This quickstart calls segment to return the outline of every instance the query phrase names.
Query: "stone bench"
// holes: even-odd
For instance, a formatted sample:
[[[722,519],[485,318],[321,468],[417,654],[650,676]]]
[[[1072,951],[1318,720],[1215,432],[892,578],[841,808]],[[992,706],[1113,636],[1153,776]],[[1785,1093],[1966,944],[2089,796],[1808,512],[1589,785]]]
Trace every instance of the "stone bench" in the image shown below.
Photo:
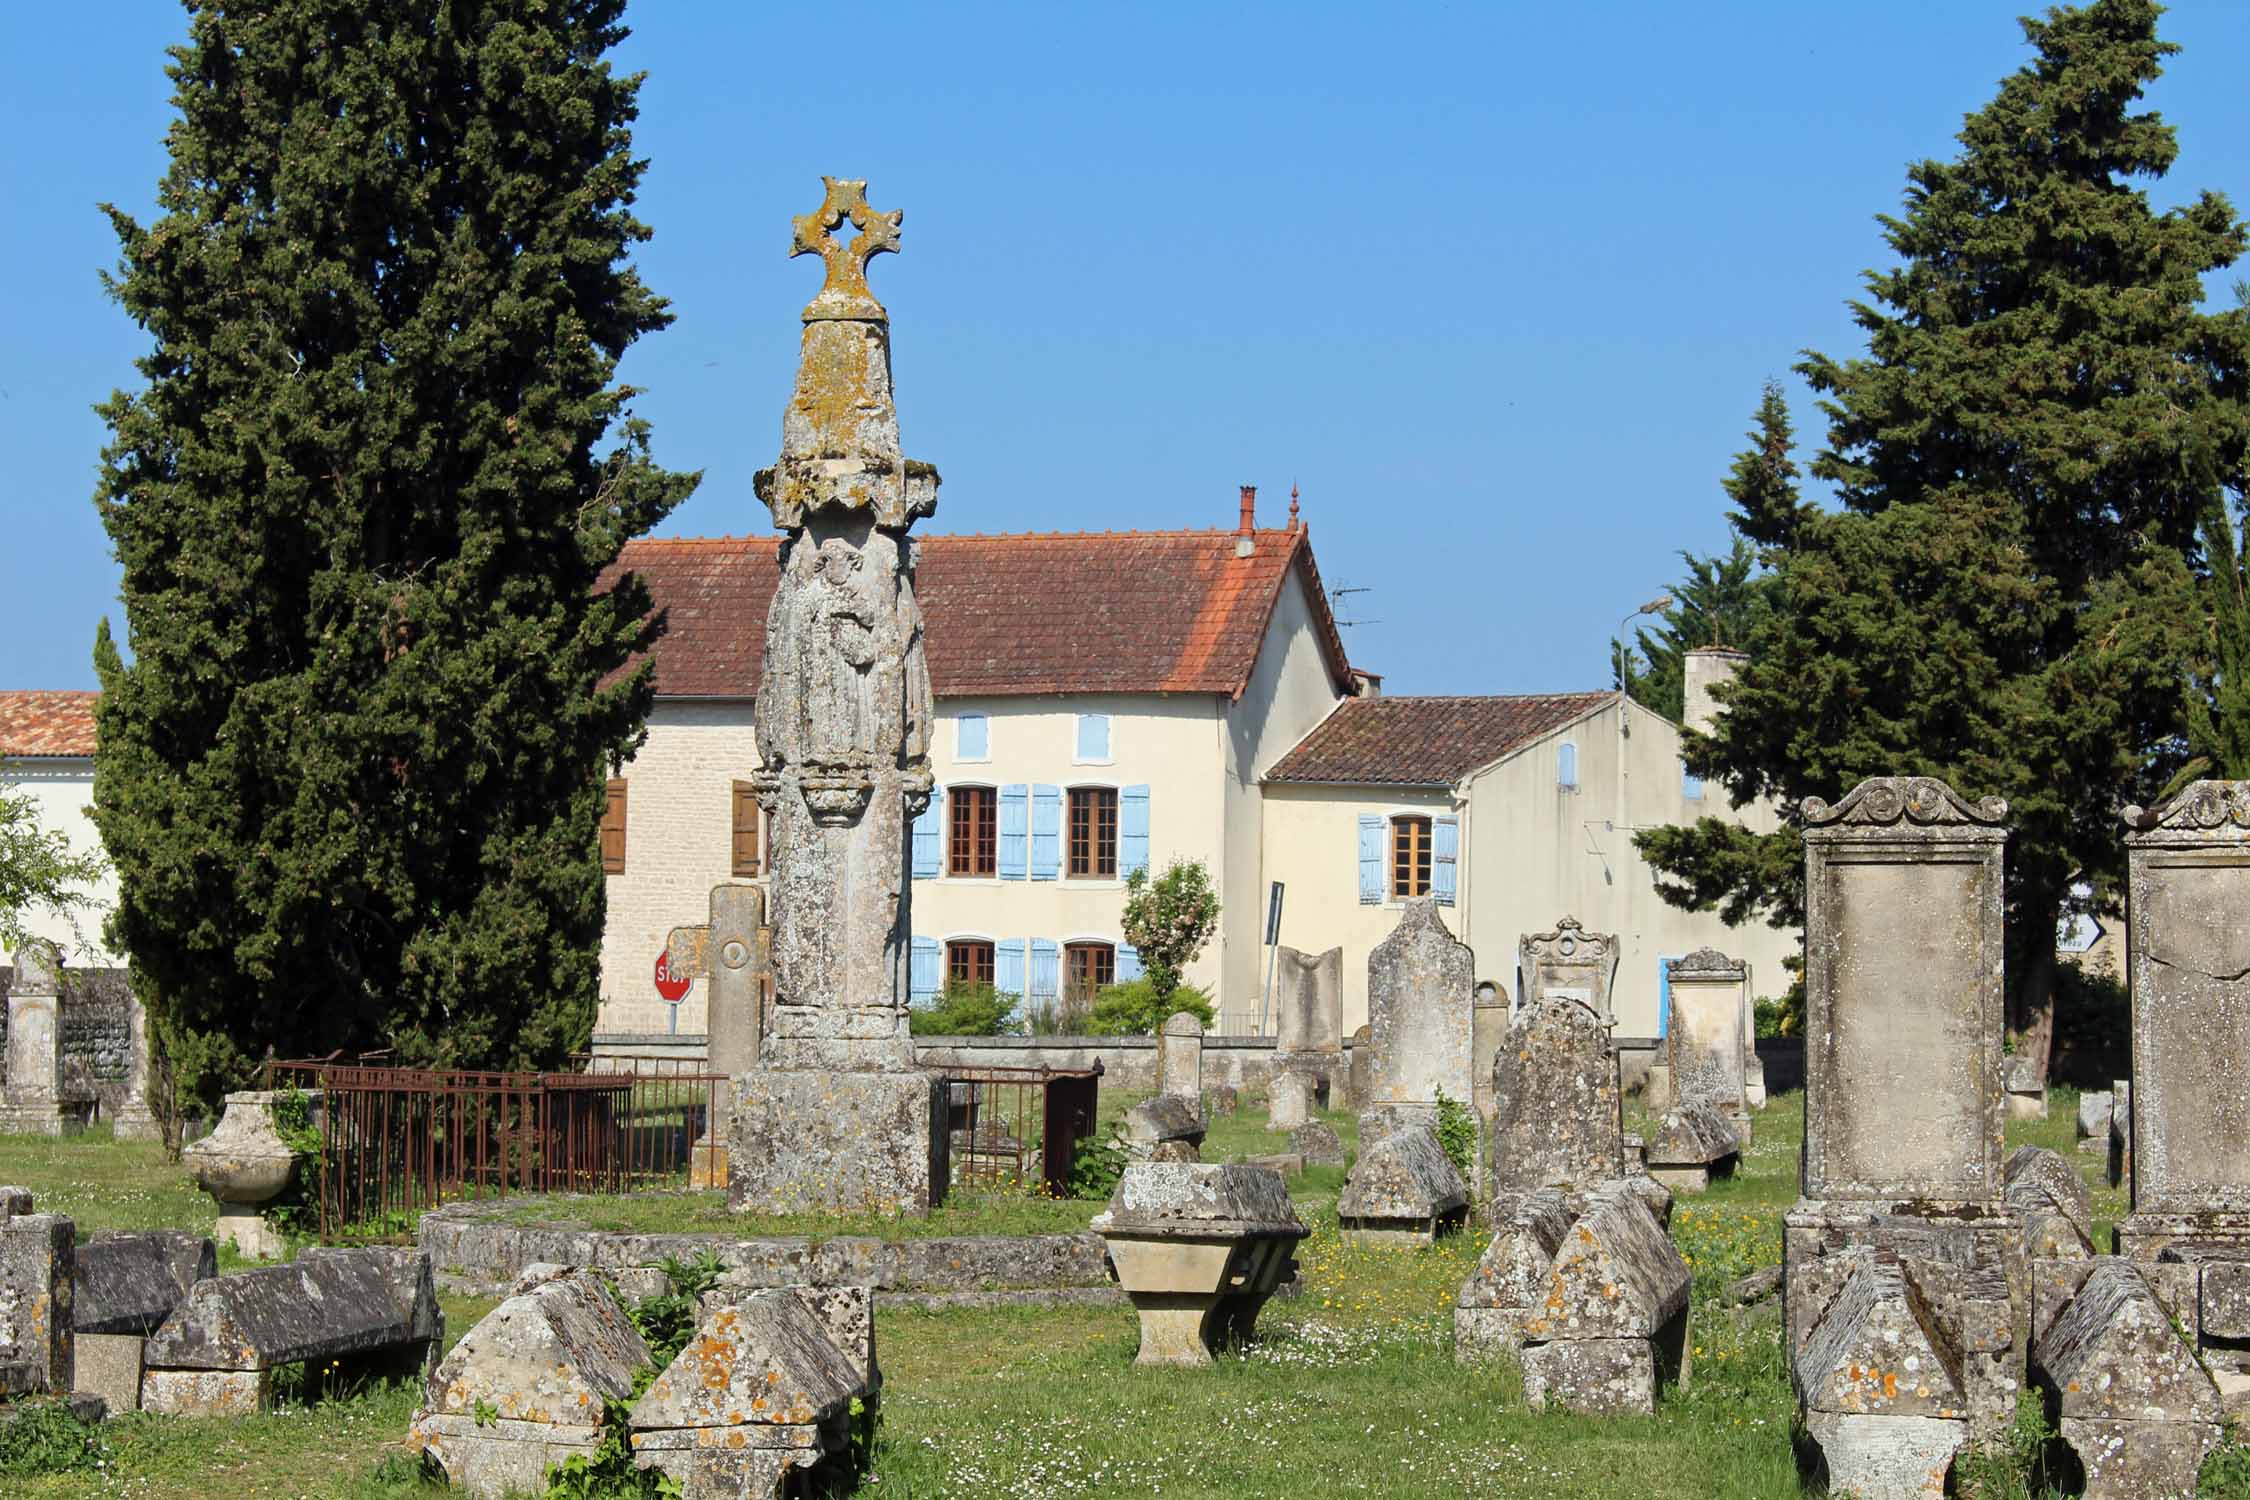
[[[110,1415],[140,1409],[145,1342],[173,1315],[197,1283],[217,1276],[215,1248],[211,1239],[183,1231],[104,1232],[75,1251],[73,1321],[75,1347],[73,1388],[77,1392],[101,1397]]]
[[[304,1362],[313,1376],[359,1377],[427,1372],[443,1340],[443,1327],[427,1255],[407,1249],[305,1250],[294,1263],[199,1281],[143,1348],[142,1409],[173,1415],[241,1415],[262,1410],[268,1404],[272,1371],[279,1366]]]

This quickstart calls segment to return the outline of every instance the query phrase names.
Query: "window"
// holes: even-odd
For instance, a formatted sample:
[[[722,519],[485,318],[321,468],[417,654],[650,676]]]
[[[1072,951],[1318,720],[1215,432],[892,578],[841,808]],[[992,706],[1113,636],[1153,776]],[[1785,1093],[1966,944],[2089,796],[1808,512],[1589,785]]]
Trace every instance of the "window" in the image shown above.
[[[1575,790],[1578,786],[1577,746],[1571,742],[1564,742],[1558,747],[1557,758],[1558,785],[1564,789]]]
[[[1085,942],[1065,944],[1063,954],[1068,986],[1066,1000],[1074,1004],[1090,1004],[1095,991],[1115,983],[1116,969],[1116,952],[1114,946],[1108,943]]]
[[[606,782],[606,802],[600,826],[600,846],[602,867],[604,874],[622,874],[626,867],[627,805],[627,782],[621,778],[612,778]]]
[[[1080,714],[1077,719],[1076,760],[1082,763],[1107,763],[1111,758],[1111,716],[1104,714]]]
[[[945,946],[945,976],[948,985],[993,985],[996,977],[995,944],[991,941],[963,939],[948,941]]]
[[[1704,795],[1704,786],[1703,779],[1688,769],[1683,761],[1682,768],[1682,793],[1684,798],[1690,800],[1701,800]]]
[[[994,788],[969,786],[951,788],[947,872],[954,876],[994,876],[997,872],[997,796]]]
[[[1073,878],[1115,878],[1118,872],[1118,791],[1110,788],[1074,788],[1069,791],[1069,820],[1068,875]]]
[[[981,713],[965,713],[956,718],[956,759],[963,761],[984,761],[989,759],[989,717]]]
[[[748,782],[735,780],[733,787],[732,844],[732,876],[739,878],[753,878],[762,874],[763,832],[762,810]]]
[[[1392,819],[1391,828],[1391,896],[1393,900],[1428,896],[1431,892],[1433,853],[1431,818],[1418,816],[1403,816]]]

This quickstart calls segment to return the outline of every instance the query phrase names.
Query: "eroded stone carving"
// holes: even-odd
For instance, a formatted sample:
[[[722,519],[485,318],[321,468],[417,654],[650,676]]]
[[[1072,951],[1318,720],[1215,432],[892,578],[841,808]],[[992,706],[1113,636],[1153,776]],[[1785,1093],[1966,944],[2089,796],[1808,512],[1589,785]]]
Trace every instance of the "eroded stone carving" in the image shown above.
[[[1120,1283],[1140,1314],[1139,1365],[1209,1365],[1212,1352],[1250,1338],[1260,1309],[1275,1290],[1295,1275],[1294,1247],[1308,1232],[1295,1211],[1280,1172],[1250,1164],[1150,1163],[1127,1166],[1109,1203],[1091,1226],[1107,1243]]]

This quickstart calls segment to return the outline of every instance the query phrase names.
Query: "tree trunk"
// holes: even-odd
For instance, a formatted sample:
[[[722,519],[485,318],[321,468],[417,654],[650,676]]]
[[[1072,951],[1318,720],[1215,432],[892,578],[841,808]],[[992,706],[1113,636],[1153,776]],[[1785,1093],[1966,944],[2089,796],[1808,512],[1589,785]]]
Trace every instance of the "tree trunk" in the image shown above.
[[[2020,946],[2014,1000],[2015,1017],[2014,1056],[2043,1090],[2049,1078],[2055,1029],[2056,957],[2054,937],[2061,915],[2061,898],[2043,896],[2026,904],[2025,934]]]

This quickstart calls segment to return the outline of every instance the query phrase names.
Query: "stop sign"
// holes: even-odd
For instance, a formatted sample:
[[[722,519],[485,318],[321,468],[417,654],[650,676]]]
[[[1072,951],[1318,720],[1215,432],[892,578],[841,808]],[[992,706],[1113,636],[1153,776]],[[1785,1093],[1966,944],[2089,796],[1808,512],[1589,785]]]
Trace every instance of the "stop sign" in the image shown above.
[[[661,998],[667,1002],[676,1004],[684,998],[692,984],[692,975],[674,968],[667,949],[658,954],[654,969],[654,984]]]

